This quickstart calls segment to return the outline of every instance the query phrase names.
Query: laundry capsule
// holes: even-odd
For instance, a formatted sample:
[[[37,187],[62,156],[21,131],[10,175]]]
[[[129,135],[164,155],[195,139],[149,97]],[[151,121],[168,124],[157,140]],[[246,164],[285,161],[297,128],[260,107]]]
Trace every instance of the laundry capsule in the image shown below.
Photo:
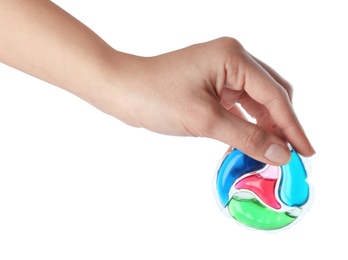
[[[258,161],[248,156],[239,150],[233,149],[230,153],[226,154],[219,165],[214,182],[214,185],[219,206],[228,216],[233,217],[236,221],[244,226],[252,229],[272,231],[284,229],[289,227],[298,221],[308,210],[312,201],[311,188],[307,180],[309,172],[309,163],[308,159],[301,156],[291,148],[291,160],[286,164],[279,166],[268,165]]]

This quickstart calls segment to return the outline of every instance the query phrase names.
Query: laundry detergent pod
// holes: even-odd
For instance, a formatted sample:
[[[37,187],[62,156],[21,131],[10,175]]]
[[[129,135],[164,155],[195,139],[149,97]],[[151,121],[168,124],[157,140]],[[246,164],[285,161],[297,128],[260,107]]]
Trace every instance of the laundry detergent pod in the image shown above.
[[[307,181],[309,166],[309,162],[292,149],[291,152],[291,160],[286,164],[279,166],[268,165],[258,161],[248,156],[237,149],[233,149],[230,153],[226,154],[219,166],[217,171],[214,185],[218,202],[227,215],[233,217],[236,221],[245,226],[253,229],[270,231],[284,229],[297,222],[309,208],[311,199],[311,188]]]

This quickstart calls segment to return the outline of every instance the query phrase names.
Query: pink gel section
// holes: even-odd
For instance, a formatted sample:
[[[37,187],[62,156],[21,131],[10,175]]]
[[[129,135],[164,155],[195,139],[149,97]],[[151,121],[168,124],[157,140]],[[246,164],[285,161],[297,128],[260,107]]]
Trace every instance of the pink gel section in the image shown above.
[[[248,176],[242,179],[235,185],[236,189],[242,189],[249,190],[256,194],[265,204],[271,207],[276,209],[280,209],[281,207],[275,196],[275,188],[278,176],[279,176],[279,167],[270,165],[269,167],[265,168],[262,172]]]
[[[263,178],[272,179],[278,179],[279,173],[279,168],[280,167],[276,166],[269,165],[269,166],[259,173]]]

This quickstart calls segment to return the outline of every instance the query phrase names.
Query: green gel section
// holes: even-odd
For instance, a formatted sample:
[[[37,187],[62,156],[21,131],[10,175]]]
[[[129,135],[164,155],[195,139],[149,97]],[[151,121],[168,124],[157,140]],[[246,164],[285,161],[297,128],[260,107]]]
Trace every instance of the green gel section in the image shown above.
[[[239,222],[249,227],[262,230],[274,230],[279,229],[288,225],[292,223],[297,218],[292,216],[291,216],[285,212],[280,212],[274,211],[264,206],[255,198],[251,199],[238,199],[234,197],[230,200],[228,206],[228,210],[232,217],[234,218]]]

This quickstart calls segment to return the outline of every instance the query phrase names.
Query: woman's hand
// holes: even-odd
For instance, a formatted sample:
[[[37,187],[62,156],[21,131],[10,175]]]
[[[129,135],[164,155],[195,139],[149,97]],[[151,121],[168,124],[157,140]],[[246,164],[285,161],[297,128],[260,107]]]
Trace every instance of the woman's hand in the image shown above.
[[[225,37],[158,56],[149,58],[129,57],[130,63],[129,69],[120,74],[118,89],[108,102],[110,109],[106,108],[107,112],[123,120],[130,125],[142,127],[162,134],[207,137],[216,139],[241,150],[255,159],[271,164],[285,164],[290,158],[287,141],[300,153],[305,156],[312,156],[314,151],[301,126],[292,107],[292,87],[278,74],[268,66],[248,53],[237,40]],[[241,106],[248,114],[256,120],[256,124],[249,122],[237,104]],[[128,67],[126,60],[124,66]]]
[[[192,46],[155,57],[141,57],[120,52],[114,49],[85,25],[50,1],[34,0],[0,1],[0,61],[12,67],[64,89],[85,100],[101,110],[133,126],[145,128],[155,132],[171,135],[208,137],[218,140],[241,150],[253,158],[269,164],[284,164],[291,158],[287,143],[291,144],[297,152],[305,156],[312,156],[314,151],[297,118],[291,104],[292,92],[291,86],[272,69],[248,53],[239,42],[231,38],[222,38]],[[237,104],[240,104],[249,115],[256,119],[257,125],[248,121]]]

